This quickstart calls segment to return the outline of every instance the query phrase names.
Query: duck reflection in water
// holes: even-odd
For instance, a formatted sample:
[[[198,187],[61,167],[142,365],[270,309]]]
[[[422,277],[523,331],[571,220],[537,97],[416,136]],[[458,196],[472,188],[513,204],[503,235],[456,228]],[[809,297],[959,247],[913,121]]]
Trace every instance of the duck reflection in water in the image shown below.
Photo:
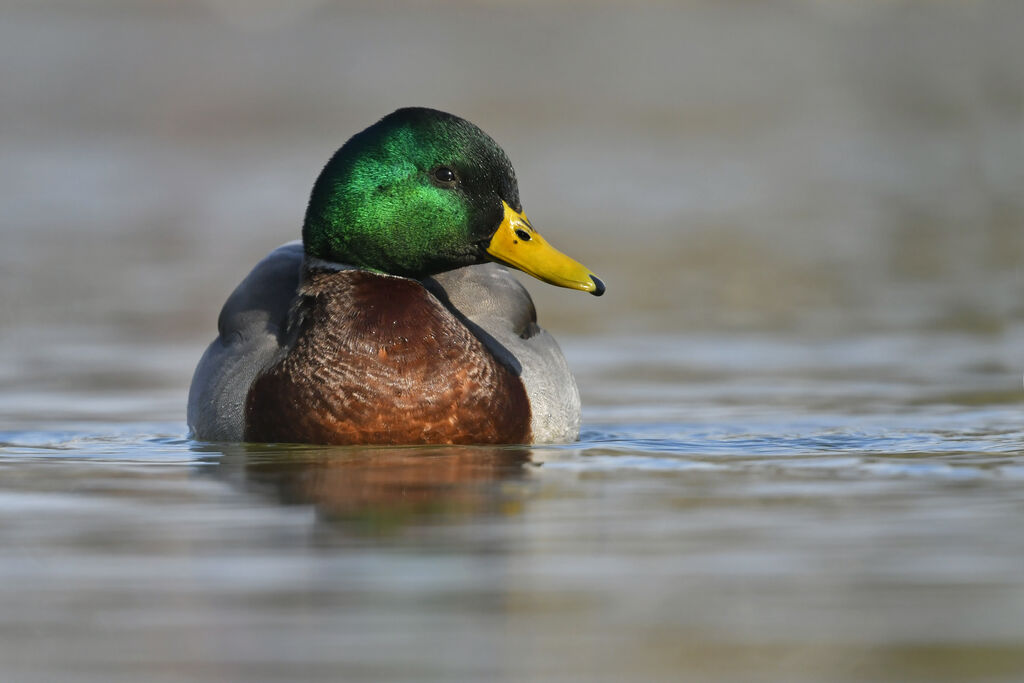
[[[197,447],[220,456],[212,458],[214,475],[243,490],[268,496],[285,505],[314,505],[321,520],[353,523],[367,533],[387,532],[418,521],[457,520],[480,515],[516,514],[528,492],[528,471],[534,464],[529,448],[504,446],[370,447],[271,446],[258,444],[213,444]]]

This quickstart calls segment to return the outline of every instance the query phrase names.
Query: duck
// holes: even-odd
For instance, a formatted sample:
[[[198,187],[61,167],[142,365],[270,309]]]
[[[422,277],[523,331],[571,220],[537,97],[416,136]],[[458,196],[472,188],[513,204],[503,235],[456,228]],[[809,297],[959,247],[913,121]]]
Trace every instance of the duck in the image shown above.
[[[443,111],[412,106],[395,111],[352,137],[330,158],[313,185],[299,239],[280,246],[263,258],[231,293],[218,317],[218,333],[199,361],[190,386],[187,410],[189,436],[197,441],[362,445],[563,443],[578,440],[581,418],[580,392],[558,344],[537,322],[536,308],[526,288],[510,273],[513,268],[550,284],[601,296],[606,284],[589,269],[553,247],[538,233],[522,209],[515,171],[504,150],[474,123]]]

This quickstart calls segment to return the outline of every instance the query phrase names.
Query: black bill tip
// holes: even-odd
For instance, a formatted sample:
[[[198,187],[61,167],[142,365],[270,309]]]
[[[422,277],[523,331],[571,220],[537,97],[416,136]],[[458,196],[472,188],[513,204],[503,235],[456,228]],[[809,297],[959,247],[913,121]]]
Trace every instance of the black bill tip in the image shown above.
[[[600,296],[604,294],[606,289],[605,285],[602,280],[592,274],[588,274],[595,285],[595,289],[589,293],[595,296]]]

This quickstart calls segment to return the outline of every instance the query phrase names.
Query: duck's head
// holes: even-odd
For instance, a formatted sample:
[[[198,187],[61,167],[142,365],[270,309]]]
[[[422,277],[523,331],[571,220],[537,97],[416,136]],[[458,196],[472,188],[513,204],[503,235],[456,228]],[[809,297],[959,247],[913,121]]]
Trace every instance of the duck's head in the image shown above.
[[[502,262],[549,283],[601,295],[606,287],[588,268],[552,248],[533,228],[522,211],[515,173],[506,155],[493,139],[469,121],[440,111],[422,108],[399,109],[347,141],[327,164],[314,185],[303,228],[304,246],[307,256],[407,277],[420,278],[450,269],[490,261]]]

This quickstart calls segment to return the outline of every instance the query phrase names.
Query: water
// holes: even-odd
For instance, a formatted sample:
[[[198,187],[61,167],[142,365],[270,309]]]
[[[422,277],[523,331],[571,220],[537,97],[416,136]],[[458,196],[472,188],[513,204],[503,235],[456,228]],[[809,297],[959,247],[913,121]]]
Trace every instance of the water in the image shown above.
[[[0,677],[5,681],[619,681],[1018,681],[1024,678],[1024,384],[1024,62],[1022,5],[1014,0],[959,3],[800,2],[718,3],[486,4],[290,3],[291,10],[214,0],[173,7],[120,1],[33,0],[0,7],[0,64],[4,64],[0,169]],[[575,445],[531,448],[356,448],[221,446],[189,441],[182,418],[190,373],[214,329],[219,304],[252,263],[276,245],[296,237],[309,185],[335,145],[385,112],[413,103],[465,114],[497,137],[516,164],[526,209],[548,238],[607,279],[601,300],[528,282],[544,323],[562,343],[584,397],[584,431]]]
[[[1024,577],[1022,428],[1018,386],[1005,386],[1002,365],[1024,339],[1023,326],[1001,344],[949,334],[929,339],[878,336],[819,343],[769,336],[753,339],[702,337],[566,340],[587,404],[585,431],[576,445],[533,448],[348,448],[209,445],[188,441],[182,423],[102,422],[0,432],[0,654],[9,680],[618,680],[891,680],[1015,680],[1024,669]]]

